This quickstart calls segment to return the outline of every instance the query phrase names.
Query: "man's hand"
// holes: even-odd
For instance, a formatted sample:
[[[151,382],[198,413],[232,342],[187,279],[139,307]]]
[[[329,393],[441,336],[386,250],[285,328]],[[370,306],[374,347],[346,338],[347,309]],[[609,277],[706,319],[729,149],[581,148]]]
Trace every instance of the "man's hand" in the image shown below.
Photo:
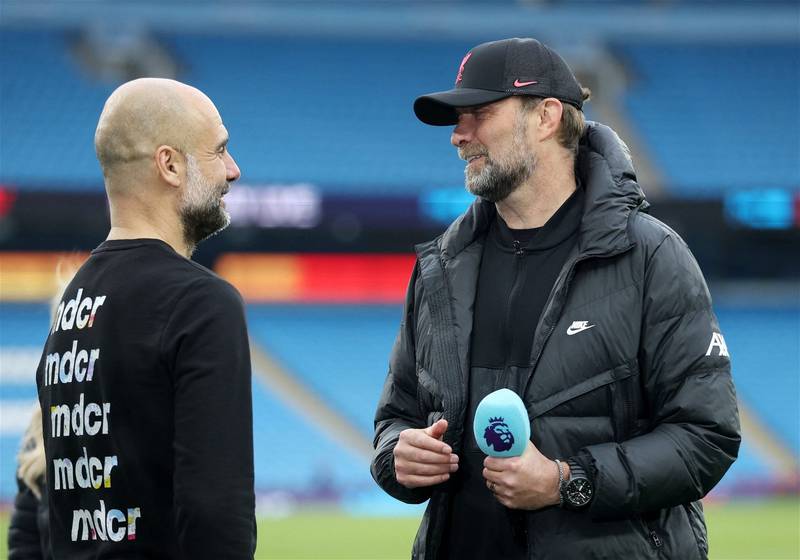
[[[441,483],[447,480],[452,472],[456,471],[458,467],[458,456],[452,453],[451,447],[441,441],[448,425],[446,420],[442,419],[426,429],[407,429],[400,432],[399,440],[394,449],[394,455],[395,475],[398,482],[407,488],[425,487]]]
[[[558,467],[555,462],[547,458],[529,441],[526,449],[521,456],[508,458],[487,457],[484,462],[483,476],[487,482],[487,486],[499,502],[508,508],[534,510],[559,503]]]

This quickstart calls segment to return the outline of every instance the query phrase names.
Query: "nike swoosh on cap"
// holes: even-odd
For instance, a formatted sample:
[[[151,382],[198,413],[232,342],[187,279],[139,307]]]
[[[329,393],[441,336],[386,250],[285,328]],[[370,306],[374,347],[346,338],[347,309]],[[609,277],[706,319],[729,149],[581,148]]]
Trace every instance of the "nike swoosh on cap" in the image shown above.
[[[523,87],[539,83],[536,81],[530,81],[522,82],[518,80],[520,79],[516,79],[514,82],[514,87]]]

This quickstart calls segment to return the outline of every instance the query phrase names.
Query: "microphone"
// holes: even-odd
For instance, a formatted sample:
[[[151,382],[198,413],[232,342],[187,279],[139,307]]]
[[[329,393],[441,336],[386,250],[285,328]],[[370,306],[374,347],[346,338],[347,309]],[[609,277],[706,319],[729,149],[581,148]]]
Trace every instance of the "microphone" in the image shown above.
[[[489,456],[498,457],[512,457],[522,455],[530,438],[530,421],[525,406],[519,396],[509,389],[503,388],[489,394],[481,400],[477,408],[473,424],[474,437],[480,449]]]

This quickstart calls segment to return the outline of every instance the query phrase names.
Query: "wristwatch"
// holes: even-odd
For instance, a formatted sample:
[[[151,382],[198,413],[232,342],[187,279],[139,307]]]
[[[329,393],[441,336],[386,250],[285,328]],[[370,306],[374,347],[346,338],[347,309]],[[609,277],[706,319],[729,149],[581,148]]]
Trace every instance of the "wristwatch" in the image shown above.
[[[594,495],[594,490],[592,481],[588,477],[586,471],[579,464],[572,460],[567,460],[570,470],[570,475],[568,480],[560,479],[560,493],[562,506],[566,509],[573,510],[579,510],[584,508],[589,505]]]

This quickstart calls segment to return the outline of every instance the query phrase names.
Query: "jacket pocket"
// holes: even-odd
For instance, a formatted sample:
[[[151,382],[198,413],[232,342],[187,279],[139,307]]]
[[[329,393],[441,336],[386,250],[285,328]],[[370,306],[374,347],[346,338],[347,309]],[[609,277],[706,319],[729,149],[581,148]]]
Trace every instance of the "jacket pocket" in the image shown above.
[[[626,363],[614,368],[599,373],[573,386],[557,392],[542,399],[529,401],[527,408],[529,416],[532,420],[549,412],[559,406],[597,389],[631,378],[636,370]],[[622,424],[635,422],[635,415],[632,420],[621,419]],[[610,417],[616,408],[612,406],[609,412]]]

